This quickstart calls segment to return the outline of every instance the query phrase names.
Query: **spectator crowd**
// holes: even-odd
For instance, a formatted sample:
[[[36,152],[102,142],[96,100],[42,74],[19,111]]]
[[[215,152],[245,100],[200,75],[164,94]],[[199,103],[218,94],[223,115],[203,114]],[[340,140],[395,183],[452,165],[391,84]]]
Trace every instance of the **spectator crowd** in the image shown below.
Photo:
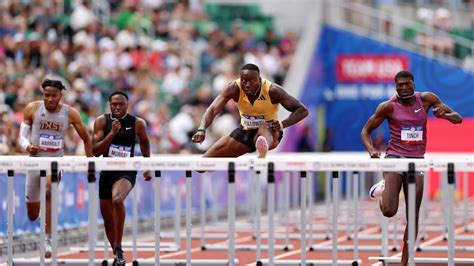
[[[242,27],[242,21],[234,21],[231,32],[224,30],[206,14],[206,6],[203,0],[183,0],[175,1],[149,0],[77,1],[11,0],[0,2],[0,154],[18,154],[22,152],[17,143],[18,129],[23,116],[23,110],[27,103],[41,99],[40,84],[44,78],[60,79],[68,86],[62,102],[79,109],[83,121],[91,131],[95,119],[101,114],[109,111],[107,100],[113,90],[124,90],[130,97],[129,112],[146,120],[153,153],[200,153],[221,136],[230,132],[238,124],[238,112],[233,104],[229,104],[224,113],[207,133],[206,143],[194,145],[190,140],[205,109],[226,83],[238,77],[238,70],[242,64],[251,62],[260,66],[262,76],[275,82],[281,84],[291,63],[297,40],[296,34],[292,32],[279,32],[274,28],[268,28],[263,36],[258,36]],[[81,139],[71,130],[65,143],[67,153],[71,155],[84,154]]]

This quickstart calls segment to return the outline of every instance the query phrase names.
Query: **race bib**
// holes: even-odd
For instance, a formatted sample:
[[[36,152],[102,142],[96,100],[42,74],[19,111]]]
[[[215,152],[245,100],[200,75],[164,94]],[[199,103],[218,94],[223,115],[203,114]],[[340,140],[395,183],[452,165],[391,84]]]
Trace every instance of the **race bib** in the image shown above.
[[[405,126],[407,127],[402,127],[401,132],[401,140],[403,143],[410,144],[420,144],[423,140],[423,127],[421,126]]]
[[[242,125],[243,127],[248,129],[253,128],[257,128],[265,124],[265,120],[263,115],[258,116],[254,116],[242,114]]]
[[[61,135],[49,134],[40,134],[39,141],[39,149],[43,151],[50,152],[54,152],[62,149],[63,147],[63,138]]]
[[[131,147],[124,146],[113,144],[110,145],[108,156],[111,157],[131,157]]]

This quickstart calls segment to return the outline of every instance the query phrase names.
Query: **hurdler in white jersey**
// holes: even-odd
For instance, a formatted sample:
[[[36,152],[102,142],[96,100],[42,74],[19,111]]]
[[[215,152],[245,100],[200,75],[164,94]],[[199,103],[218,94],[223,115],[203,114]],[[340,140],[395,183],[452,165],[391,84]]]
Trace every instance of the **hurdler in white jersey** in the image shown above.
[[[58,80],[49,80],[47,79],[42,82],[41,86],[43,90],[43,100],[30,103],[25,107],[23,121],[20,127],[19,142],[21,147],[33,157],[60,157],[64,155],[64,137],[69,126],[72,125],[84,142],[85,152],[88,157],[92,157],[92,142],[87,130],[81,120],[79,112],[73,108],[60,103],[65,86]],[[38,218],[40,209],[40,182],[39,171],[29,171],[27,174],[25,192],[28,217],[32,222]],[[50,178],[48,175],[47,179],[46,202],[46,234],[51,235],[50,217]],[[50,258],[53,252],[50,243],[49,236],[45,244],[45,257]]]
[[[65,105],[61,105],[60,111],[56,113],[52,113],[46,110],[43,102],[38,102],[36,111],[32,126],[30,139],[31,143],[38,146],[39,150],[36,156],[41,157],[59,157],[64,155],[64,137],[69,126],[69,106]]]

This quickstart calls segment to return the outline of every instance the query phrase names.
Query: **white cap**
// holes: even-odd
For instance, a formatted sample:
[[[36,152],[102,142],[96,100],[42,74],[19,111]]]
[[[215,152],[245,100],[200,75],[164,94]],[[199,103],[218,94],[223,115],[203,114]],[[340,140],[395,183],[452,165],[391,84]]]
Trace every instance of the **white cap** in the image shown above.
[[[73,83],[73,89],[76,91],[86,91],[87,89],[87,84],[85,80],[81,78],[77,78],[79,79],[75,79]]]
[[[438,8],[435,12],[435,17],[438,18],[449,18],[451,17],[451,13],[448,9],[444,8]]]
[[[433,11],[427,8],[424,8],[422,7],[417,10],[417,18],[420,20],[424,21],[428,21],[433,19]]]
[[[161,40],[157,40],[159,39],[152,41],[150,46],[151,50],[156,51],[166,51],[168,47],[167,43]]]
[[[104,37],[100,39],[98,45],[99,43],[99,48],[105,50],[111,50],[115,49],[116,45],[114,41],[108,37]]]

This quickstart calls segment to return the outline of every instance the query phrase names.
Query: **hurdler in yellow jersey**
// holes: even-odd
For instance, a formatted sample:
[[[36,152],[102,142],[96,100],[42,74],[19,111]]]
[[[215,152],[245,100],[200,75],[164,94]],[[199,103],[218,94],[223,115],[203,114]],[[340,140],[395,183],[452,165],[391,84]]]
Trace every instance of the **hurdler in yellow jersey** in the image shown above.
[[[280,86],[260,77],[259,68],[253,64],[245,64],[240,71],[240,78],[236,80],[229,82],[207,109],[202,118],[200,126],[192,137],[192,141],[196,143],[201,143],[205,138],[206,131],[214,119],[223,109],[226,104],[230,99],[234,100],[239,111],[240,115],[240,126],[233,131],[230,135],[223,137],[211,146],[203,157],[237,157],[247,153],[257,150],[260,158],[264,158],[267,151],[275,148],[279,143],[283,135],[283,128],[290,126],[298,122],[308,115],[308,109],[299,101],[289,94]],[[278,118],[278,111],[280,104],[291,113],[287,118],[281,121]]]

